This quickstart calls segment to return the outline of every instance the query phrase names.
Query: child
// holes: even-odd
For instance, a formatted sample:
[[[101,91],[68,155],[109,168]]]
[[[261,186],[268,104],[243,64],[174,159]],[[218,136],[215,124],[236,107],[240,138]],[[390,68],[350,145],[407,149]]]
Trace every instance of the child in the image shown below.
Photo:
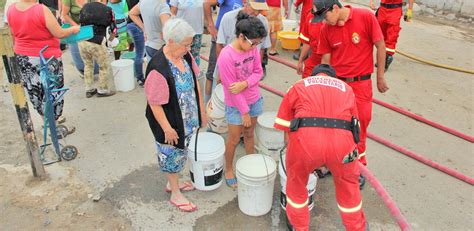
[[[121,51],[125,51],[128,50],[128,44],[129,40],[127,30],[128,5],[125,1],[121,0],[111,0],[106,4],[111,8],[112,8],[114,14],[116,27],[117,29],[117,36],[119,41],[118,45],[114,47],[114,52],[115,60],[119,59],[120,57]]]
[[[219,74],[224,88],[226,109],[225,107],[225,115],[228,122],[228,135],[225,154],[226,163],[225,176],[227,185],[232,188],[237,187],[237,180],[233,172],[233,161],[235,149],[240,140],[241,134],[243,130],[245,149],[247,154],[254,154],[254,129],[257,121],[257,117],[262,114],[263,106],[263,99],[260,93],[258,83],[264,73],[261,66],[260,51],[257,46],[267,34],[267,32],[262,22],[256,17],[250,16],[243,12],[240,12],[237,17],[236,30],[235,29],[236,37],[232,43],[222,49],[217,61],[219,68]]]

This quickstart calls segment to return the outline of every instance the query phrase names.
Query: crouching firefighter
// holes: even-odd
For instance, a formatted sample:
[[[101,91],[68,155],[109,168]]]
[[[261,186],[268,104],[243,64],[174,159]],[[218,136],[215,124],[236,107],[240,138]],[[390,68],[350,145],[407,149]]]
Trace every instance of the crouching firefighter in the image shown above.
[[[287,175],[287,201],[286,210],[288,219],[295,230],[308,230],[310,220],[308,206],[308,195],[306,187],[308,180],[309,174],[319,167],[325,165],[332,173],[335,186],[337,205],[346,230],[366,230],[365,216],[362,207],[362,200],[359,185],[359,168],[357,158],[357,144],[359,140],[359,129],[355,96],[351,87],[344,82],[329,76],[336,76],[335,70],[327,64],[321,64],[314,68],[312,76],[298,81],[289,89],[280,106],[274,127],[287,132],[288,146],[286,157]]]

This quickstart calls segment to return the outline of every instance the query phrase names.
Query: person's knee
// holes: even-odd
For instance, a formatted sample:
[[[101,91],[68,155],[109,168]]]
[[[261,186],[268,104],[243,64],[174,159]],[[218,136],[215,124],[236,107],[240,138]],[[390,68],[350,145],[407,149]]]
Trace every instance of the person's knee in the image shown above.
[[[236,135],[234,136],[228,136],[228,144],[232,146],[237,146],[240,142],[240,136]]]
[[[249,127],[251,128],[245,128],[243,132],[244,138],[247,139],[253,139],[254,137],[254,131],[253,127]]]

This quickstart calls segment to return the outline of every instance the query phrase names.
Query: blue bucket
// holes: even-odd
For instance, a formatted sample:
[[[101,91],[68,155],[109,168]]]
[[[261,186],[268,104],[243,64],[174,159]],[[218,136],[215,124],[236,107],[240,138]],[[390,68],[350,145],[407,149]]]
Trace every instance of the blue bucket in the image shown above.
[[[69,36],[65,38],[61,39],[60,43],[65,44],[75,43],[79,41],[86,40],[93,38],[94,34],[93,33],[93,25],[87,25],[85,26],[81,26],[80,31],[76,34],[72,34]],[[61,25],[63,29],[71,27],[71,25],[66,23],[66,24]]]

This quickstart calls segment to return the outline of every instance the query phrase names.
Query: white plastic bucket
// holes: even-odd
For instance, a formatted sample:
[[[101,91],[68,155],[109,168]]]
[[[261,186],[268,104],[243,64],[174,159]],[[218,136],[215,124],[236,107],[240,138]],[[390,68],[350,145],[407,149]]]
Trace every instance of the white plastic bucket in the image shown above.
[[[296,30],[298,26],[298,24],[296,20],[286,19],[284,20],[283,21],[283,31],[296,31]]]
[[[206,106],[207,113],[208,119],[208,128],[212,131],[216,133],[222,134],[228,132],[228,126],[227,122],[225,118],[225,113],[224,92],[222,84],[218,84],[215,88],[209,101]]]
[[[283,155],[281,160],[278,165],[280,178],[281,187],[280,202],[281,206],[285,211],[286,209],[286,183],[287,177],[283,168],[284,166],[286,170],[285,161],[285,156],[287,155]],[[314,195],[316,191],[317,180],[318,180],[317,176],[313,173],[310,173],[307,185],[308,195],[308,207],[310,211],[313,209],[314,205]]]
[[[255,131],[256,135],[258,138],[258,142],[257,144],[260,149],[265,149],[271,152],[279,152],[280,149],[284,147],[284,135],[283,131],[278,130],[273,127],[277,114],[274,110],[270,112],[265,112],[257,118],[257,123]]]
[[[134,61],[129,59],[120,59],[118,60],[112,61],[111,65],[112,67],[112,71],[114,79],[115,87],[117,91],[127,92],[132,90],[135,88],[134,69],[133,70]]]
[[[273,198],[273,191],[276,174],[276,162],[271,158],[262,154],[251,154],[241,157],[236,164],[236,175],[238,182],[238,201],[239,209],[245,214],[251,216],[260,216],[266,214],[271,210]]]
[[[207,132],[201,132],[198,134],[197,147],[197,156],[195,150],[196,133],[192,137],[188,149],[188,154],[189,168],[191,179],[195,188],[199,190],[207,191],[217,189],[222,183],[222,179],[224,160],[225,143],[223,138],[218,134]]]

